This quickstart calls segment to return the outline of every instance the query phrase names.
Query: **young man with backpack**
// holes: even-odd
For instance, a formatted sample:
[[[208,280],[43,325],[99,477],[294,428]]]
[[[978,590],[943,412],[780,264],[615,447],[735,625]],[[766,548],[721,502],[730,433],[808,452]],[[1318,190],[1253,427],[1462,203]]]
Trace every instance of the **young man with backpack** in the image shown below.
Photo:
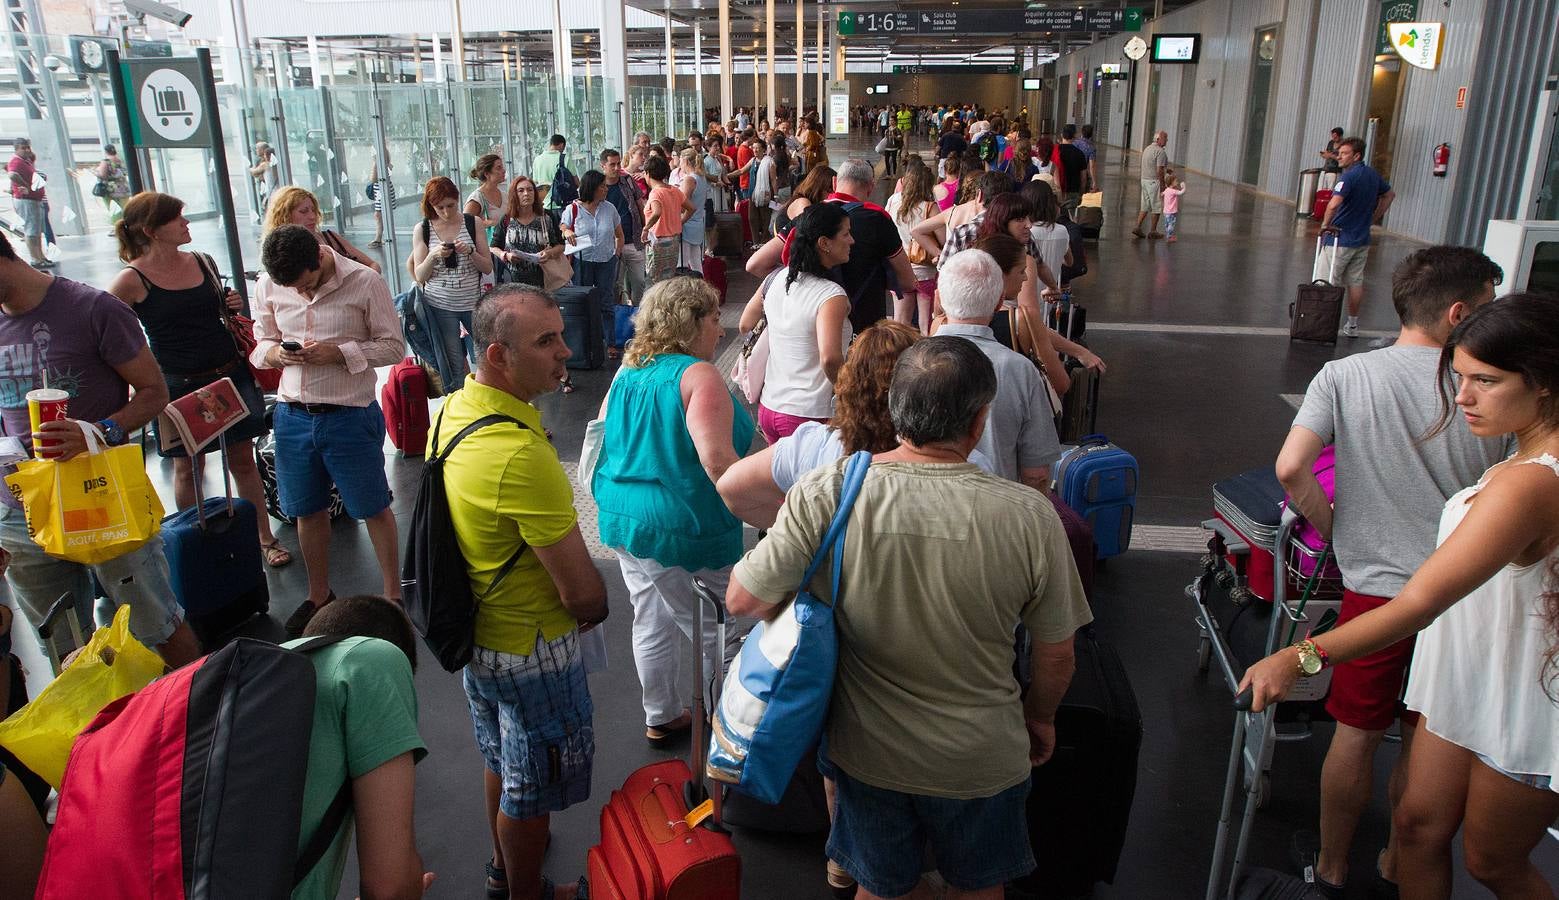
[[[543,196],[545,209],[555,212],[578,199],[578,178],[569,170],[564,161],[566,138],[560,134],[553,134],[549,141],[549,148],[536,156],[532,164],[532,180]]]
[[[570,886],[553,887],[540,876],[551,814],[588,799],[594,751],[593,709],[580,651],[579,633],[607,618],[607,592],[578,527],[571,484],[543,430],[534,400],[555,390],[566,375],[562,317],[555,301],[537,288],[510,283],[487,293],[475,309],[473,334],[480,354],[477,370],[441,409],[430,454],[438,453],[464,429],[491,415],[498,420],[468,432],[442,462],[449,518],[465,563],[472,595],[482,598],[474,621],[474,650],[462,676],[479,748],[486,762],[484,786],[494,845],[488,868],[488,894],[565,899],[574,896]]]

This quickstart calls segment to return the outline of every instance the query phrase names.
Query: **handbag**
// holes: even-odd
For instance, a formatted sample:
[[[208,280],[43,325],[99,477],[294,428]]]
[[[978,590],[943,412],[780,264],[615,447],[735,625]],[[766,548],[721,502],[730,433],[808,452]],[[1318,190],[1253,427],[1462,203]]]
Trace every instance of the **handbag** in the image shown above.
[[[911,265],[933,266],[935,261],[930,252],[918,241],[912,237],[905,247],[906,256]],[[940,210],[936,208],[935,203],[928,203],[926,212],[921,221],[928,217],[936,215]]]
[[[574,277],[573,264],[566,253],[555,258],[543,258],[540,263],[543,276],[543,287],[547,292],[555,291],[570,283]],[[549,231],[554,232],[553,245],[562,244],[562,239],[556,221],[549,215]]]
[[[1048,371],[1039,353],[1039,336],[1034,330],[1035,326],[1032,318],[1024,314],[1021,307],[1014,307],[1009,312],[1010,329],[1015,345],[1014,349],[1025,356],[1038,368],[1045,386],[1052,416],[1059,414],[1062,406],[1062,399],[1048,377]]]
[[[732,370],[732,379],[748,402],[756,404],[761,398],[770,350],[770,345],[765,316],[747,336]]]
[[[92,196],[100,198],[108,198],[112,192],[109,182],[105,180],[98,180],[93,186],[91,191]]]
[[[798,764],[820,737],[830,701],[838,655],[835,619],[841,598],[840,589],[846,526],[872,461],[869,450],[853,453],[846,467],[838,507],[791,603],[773,620],[759,624],[748,637],[724,683],[722,695],[712,722],[707,774],[760,801],[777,805],[783,797]],[[813,578],[831,557],[832,605],[823,602],[808,590]]]
[[[603,400],[601,415],[587,422],[582,443],[577,470],[579,487],[587,493],[594,493],[592,488],[594,477],[599,467],[605,427],[605,411],[609,403],[612,387],[615,383],[615,375],[606,396]]]
[[[248,366],[254,380],[264,393],[273,393],[278,391],[283,370],[275,368],[258,368],[249,361],[249,356],[258,345],[254,332],[254,320],[229,309],[220,288],[221,283],[213,260],[207,254],[195,253],[196,257],[211,284],[217,289],[218,306],[223,322],[234,342],[236,350]]]
[[[46,555],[90,566],[105,562],[140,548],[158,535],[165,508],[147,476],[142,449],[138,444],[107,446],[95,425],[80,423],[88,449],[68,460],[22,460],[5,481],[24,508],[29,534]]]

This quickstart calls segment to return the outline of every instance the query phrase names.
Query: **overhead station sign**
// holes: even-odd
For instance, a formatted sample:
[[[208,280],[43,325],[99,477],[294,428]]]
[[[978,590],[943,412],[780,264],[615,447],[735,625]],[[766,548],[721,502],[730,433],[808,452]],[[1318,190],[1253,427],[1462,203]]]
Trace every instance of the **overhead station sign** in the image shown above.
[[[893,73],[914,75],[925,74],[976,74],[999,75],[1017,75],[1020,71],[1019,66],[968,64],[964,65],[950,64],[902,64],[892,66]]]
[[[1115,32],[1140,30],[1145,20],[1145,9],[1134,7],[1119,9],[1072,9],[1047,7],[1034,9],[938,10],[883,11],[854,9],[840,11],[838,15],[838,33],[842,36],[908,34],[932,35],[951,34],[1006,34],[1024,32]]]

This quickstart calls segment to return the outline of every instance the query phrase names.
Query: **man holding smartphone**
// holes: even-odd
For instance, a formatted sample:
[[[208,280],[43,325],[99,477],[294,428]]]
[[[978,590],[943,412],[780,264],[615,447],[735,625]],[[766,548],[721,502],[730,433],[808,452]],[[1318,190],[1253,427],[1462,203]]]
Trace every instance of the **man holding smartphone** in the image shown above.
[[[323,247],[308,229],[286,224],[267,235],[262,250],[264,273],[258,283],[255,307],[256,347],[249,359],[257,367],[283,369],[274,424],[278,489],[283,511],[297,519],[299,542],[309,580],[308,597],[286,622],[288,634],[296,638],[318,610],[335,597],[329,584],[330,486],[335,484],[351,517],[366,521],[383,579],[383,595],[398,602],[400,591],[397,533],[384,466],[385,421],[375,397],[375,367],[399,362],[405,351],[399,322],[386,282],[372,270]]]

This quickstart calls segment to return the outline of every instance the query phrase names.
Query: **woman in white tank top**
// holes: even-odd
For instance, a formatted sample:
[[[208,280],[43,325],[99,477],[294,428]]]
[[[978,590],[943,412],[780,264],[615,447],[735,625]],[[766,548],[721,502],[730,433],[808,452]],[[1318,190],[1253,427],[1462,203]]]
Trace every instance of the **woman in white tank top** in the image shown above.
[[[1406,703],[1424,715],[1407,761],[1407,787],[1394,815],[1398,847],[1395,870],[1402,897],[1449,898],[1452,890],[1451,841],[1461,829],[1469,872],[1500,898],[1552,896],[1552,891],[1528,857],[1559,814],[1559,625],[1559,298],[1516,293],[1482,307],[1455,329],[1446,345],[1458,384],[1454,402],[1476,436],[1517,435],[1517,452],[1448,500],[1441,518],[1438,548],[1392,601],[1306,643],[1279,652],[1249,668],[1241,687],[1252,687],[1254,710],[1284,697],[1297,679],[1301,661],[1316,666],[1352,660],[1418,632]]]
[[[788,266],[754,296],[743,313],[740,330],[751,331],[761,319],[766,319],[769,354],[759,406],[759,425],[770,444],[789,434],[804,421],[826,421],[832,414],[834,378],[843,362],[851,331],[848,319],[850,301],[843,288],[829,278],[829,270],[848,261],[852,242],[849,219],[839,203],[825,203],[811,205],[796,221],[790,242]]]

